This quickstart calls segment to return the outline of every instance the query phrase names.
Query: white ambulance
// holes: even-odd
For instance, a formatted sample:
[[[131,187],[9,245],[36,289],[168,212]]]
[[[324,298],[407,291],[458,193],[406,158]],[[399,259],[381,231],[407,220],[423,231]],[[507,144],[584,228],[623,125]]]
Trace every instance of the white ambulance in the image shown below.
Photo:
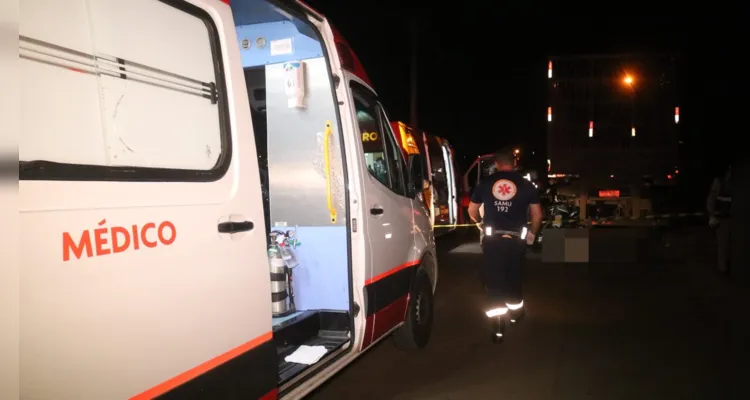
[[[437,267],[433,230],[421,196],[421,158],[402,155],[386,114],[354,53],[320,14],[301,3],[254,0],[142,0],[20,0],[19,55],[21,64],[20,231],[22,270],[20,285],[20,397],[31,399],[208,399],[301,398],[392,331],[399,346],[414,350],[425,346],[430,336]],[[282,259],[281,269],[272,270],[273,261]]]
[[[436,236],[449,233],[455,230],[455,225],[460,223],[459,216],[455,162],[454,164],[455,150],[446,139],[432,135],[399,121],[391,121],[391,126],[396,136],[400,138],[402,149],[405,154],[422,154],[424,158],[423,174],[428,177],[431,186],[423,191],[435,225],[440,229],[435,231]]]

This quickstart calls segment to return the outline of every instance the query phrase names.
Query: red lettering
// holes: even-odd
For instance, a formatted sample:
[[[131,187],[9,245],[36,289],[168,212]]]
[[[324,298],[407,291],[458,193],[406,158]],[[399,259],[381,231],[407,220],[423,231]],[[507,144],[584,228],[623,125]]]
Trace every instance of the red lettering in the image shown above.
[[[97,256],[111,254],[111,249],[103,247],[108,244],[108,238],[104,236],[107,234],[107,228],[98,228],[94,230],[94,234],[96,251]],[[106,219],[104,219],[97,224],[100,226],[104,225],[106,223]]]
[[[92,241],[92,231],[88,230],[82,232],[79,241],[74,240],[69,232],[63,232],[63,261],[69,261],[73,257],[77,258],[99,256],[123,252],[129,249],[132,243],[132,250],[139,250],[141,243],[148,248],[154,248],[160,243],[164,245],[170,245],[176,241],[176,226],[171,221],[163,221],[158,226],[154,223],[147,223],[140,228],[135,223],[129,231],[126,227],[116,226],[109,228],[104,227],[107,219],[102,219],[98,224],[99,228],[93,229],[93,245]],[[157,230],[156,240],[149,240],[149,230]]]
[[[165,245],[170,245],[175,241],[176,237],[176,230],[174,225],[169,221],[164,221],[159,225],[158,230],[158,237],[161,243]],[[171,230],[171,234],[169,239],[165,239],[163,232],[165,228],[169,228]]]
[[[134,245],[134,250],[138,250],[140,246],[139,241],[139,234],[137,225],[133,225],[132,228],[132,237]]]
[[[153,229],[157,226],[153,223],[146,223],[141,230],[141,240],[143,244],[147,247],[151,248],[156,247],[157,243],[157,242],[153,241],[149,241],[146,236],[148,228],[149,229]]]
[[[91,240],[89,231],[83,231],[81,238],[77,245],[68,232],[63,232],[63,236],[62,240],[63,244],[63,261],[70,261],[70,251],[79,260],[82,256],[85,249],[87,257],[92,257],[92,251]]]
[[[128,230],[122,227],[111,227],[112,245],[112,252],[117,253],[125,251],[129,247],[130,243],[130,235]],[[118,237],[124,237],[123,242],[118,241]]]

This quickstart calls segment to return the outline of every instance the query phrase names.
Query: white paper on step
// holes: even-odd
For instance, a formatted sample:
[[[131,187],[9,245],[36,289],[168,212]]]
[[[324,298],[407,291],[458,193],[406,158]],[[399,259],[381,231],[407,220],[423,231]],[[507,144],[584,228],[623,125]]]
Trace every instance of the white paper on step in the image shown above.
[[[290,362],[308,365],[314,364],[320,360],[327,352],[326,348],[323,346],[313,346],[301,345],[296,351],[289,355],[285,357],[285,361]]]

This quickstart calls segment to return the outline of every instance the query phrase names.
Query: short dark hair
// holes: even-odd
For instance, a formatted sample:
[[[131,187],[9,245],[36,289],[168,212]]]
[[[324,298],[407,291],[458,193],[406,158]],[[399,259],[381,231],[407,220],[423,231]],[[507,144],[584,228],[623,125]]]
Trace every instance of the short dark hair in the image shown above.
[[[503,148],[495,153],[494,160],[497,163],[501,165],[506,165],[513,166],[515,163],[515,156],[512,149],[508,148]]]

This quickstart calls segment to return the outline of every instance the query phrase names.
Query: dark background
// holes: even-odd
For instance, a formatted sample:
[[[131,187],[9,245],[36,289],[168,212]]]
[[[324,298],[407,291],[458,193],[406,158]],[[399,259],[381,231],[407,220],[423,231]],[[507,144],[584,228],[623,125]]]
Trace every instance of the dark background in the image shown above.
[[[617,3],[609,10],[597,15],[544,12],[545,4],[522,11],[489,3],[434,3],[431,7],[421,8],[408,1],[387,1],[375,2],[328,0],[309,0],[308,4],[325,15],[348,41],[361,60],[392,120],[409,121],[410,84],[409,79],[411,51],[410,28],[415,19],[418,27],[418,127],[430,133],[449,139],[456,149],[461,167],[480,155],[506,145],[521,146],[527,155],[531,150],[545,158],[547,67],[548,56],[555,55],[643,52],[677,52],[681,59],[680,88],[680,120],[683,138],[681,180],[683,191],[705,195],[710,178],[731,159],[744,156],[742,141],[749,118],[746,94],[750,63],[745,61],[748,33],[739,10],[698,8],[688,17],[667,13],[649,16],[619,14],[629,5]],[[659,9],[682,11],[666,4]]]

